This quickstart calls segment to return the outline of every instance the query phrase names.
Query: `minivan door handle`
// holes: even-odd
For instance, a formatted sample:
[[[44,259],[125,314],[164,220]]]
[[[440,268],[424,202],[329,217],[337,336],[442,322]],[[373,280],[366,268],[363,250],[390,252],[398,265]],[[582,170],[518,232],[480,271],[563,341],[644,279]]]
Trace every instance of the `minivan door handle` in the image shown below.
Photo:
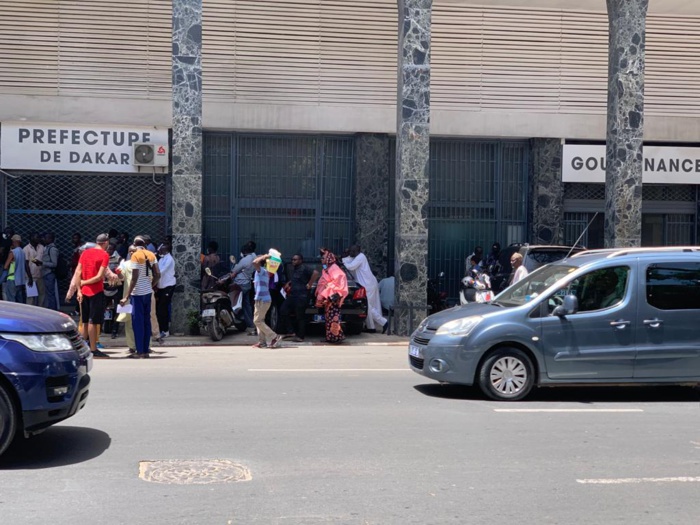
[[[663,322],[663,320],[657,319],[645,319],[643,322],[644,325],[649,326],[652,328],[659,328]]]
[[[616,321],[612,321],[610,322],[610,326],[621,330],[622,329],[631,324],[631,322],[629,321],[623,320],[620,320]]]

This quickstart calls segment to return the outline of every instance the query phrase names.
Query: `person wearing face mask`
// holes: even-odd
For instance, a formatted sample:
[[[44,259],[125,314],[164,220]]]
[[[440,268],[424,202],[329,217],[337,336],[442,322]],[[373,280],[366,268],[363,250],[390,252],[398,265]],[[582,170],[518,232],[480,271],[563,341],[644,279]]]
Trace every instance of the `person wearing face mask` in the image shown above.
[[[324,342],[332,344],[339,344],[346,338],[342,329],[340,311],[344,300],[348,293],[347,275],[337,264],[337,259],[334,254],[325,248],[321,248],[322,272],[316,290],[316,307],[324,307],[325,321],[325,338]]]

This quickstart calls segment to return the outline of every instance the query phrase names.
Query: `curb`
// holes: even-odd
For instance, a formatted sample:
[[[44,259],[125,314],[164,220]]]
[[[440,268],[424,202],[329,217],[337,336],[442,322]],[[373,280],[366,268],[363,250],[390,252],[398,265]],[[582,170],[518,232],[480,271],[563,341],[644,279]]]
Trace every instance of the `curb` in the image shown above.
[[[164,340],[163,344],[152,341],[151,348],[156,351],[160,349],[168,348],[172,348],[233,346],[238,347],[251,347],[256,342],[256,338],[248,337],[244,339],[240,337],[224,337],[220,342],[214,342],[209,339],[204,337],[193,339],[186,337],[171,336]],[[360,340],[346,339],[344,343],[339,346],[398,347],[407,347],[409,341],[408,337],[400,340],[382,341],[372,340]],[[334,346],[320,341],[294,342],[289,341],[285,347],[283,339],[281,348],[309,347],[322,346]],[[126,342],[123,336],[115,340],[109,339],[100,341],[105,349],[127,349]]]

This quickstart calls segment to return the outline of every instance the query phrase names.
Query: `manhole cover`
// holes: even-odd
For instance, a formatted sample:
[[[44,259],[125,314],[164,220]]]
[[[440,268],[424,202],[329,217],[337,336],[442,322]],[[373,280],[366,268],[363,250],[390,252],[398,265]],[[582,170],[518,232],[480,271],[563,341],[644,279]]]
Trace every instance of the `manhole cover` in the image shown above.
[[[163,460],[161,461],[140,461],[139,466],[139,477],[145,481],[166,484],[204,484],[227,483],[252,480],[251,472],[245,467],[227,460]]]

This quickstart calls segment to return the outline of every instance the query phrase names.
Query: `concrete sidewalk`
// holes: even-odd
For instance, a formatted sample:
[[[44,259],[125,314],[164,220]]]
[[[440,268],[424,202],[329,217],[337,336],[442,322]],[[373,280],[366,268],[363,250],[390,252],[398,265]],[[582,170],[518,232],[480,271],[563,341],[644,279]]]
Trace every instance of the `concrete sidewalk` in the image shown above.
[[[225,346],[251,346],[257,342],[257,337],[248,335],[244,332],[238,332],[230,331],[221,341],[215,342],[207,335],[192,336],[188,335],[172,335],[165,339],[161,346],[153,340],[151,347],[155,350],[165,347]],[[348,335],[342,345],[381,346],[394,346],[407,347],[409,338],[391,335],[363,333],[358,335]],[[282,341],[288,345],[299,346],[325,346],[329,343],[322,342],[323,336],[322,332],[315,333],[315,331],[306,337],[304,342],[296,343],[287,338]],[[105,349],[118,348],[126,348],[126,342],[122,329],[117,339],[111,339],[111,334],[101,334],[100,341]]]

